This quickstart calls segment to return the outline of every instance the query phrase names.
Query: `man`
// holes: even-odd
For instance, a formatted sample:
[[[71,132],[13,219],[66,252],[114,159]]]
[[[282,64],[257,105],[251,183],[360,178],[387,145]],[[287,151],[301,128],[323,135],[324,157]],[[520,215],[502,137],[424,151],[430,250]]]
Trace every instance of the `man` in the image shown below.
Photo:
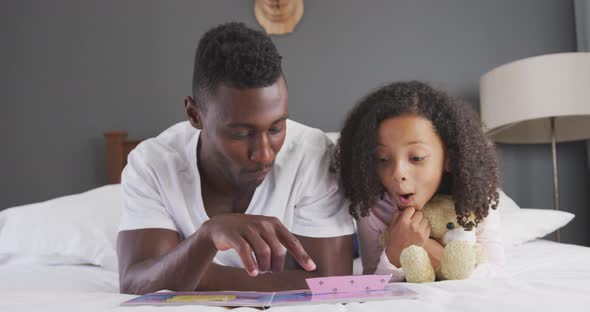
[[[122,177],[125,206],[117,246],[119,262],[121,292],[139,294],[165,289],[176,290],[255,290],[262,291],[304,288],[307,277],[351,274],[353,225],[334,173],[330,171],[331,142],[322,132],[288,120],[287,86],[281,68],[281,58],[270,38],[241,24],[231,23],[213,28],[201,38],[196,52],[193,82],[193,97],[185,97],[185,108],[189,121],[177,124],[156,137],[140,144],[130,155]]]

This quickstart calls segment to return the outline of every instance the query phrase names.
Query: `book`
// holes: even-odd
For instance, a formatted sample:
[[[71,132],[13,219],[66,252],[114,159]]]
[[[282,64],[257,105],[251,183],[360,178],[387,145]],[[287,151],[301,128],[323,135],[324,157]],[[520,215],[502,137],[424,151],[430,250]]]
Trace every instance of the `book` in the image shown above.
[[[289,291],[267,292],[221,291],[189,292],[172,292],[168,291],[152,293],[137,297],[121,304],[127,306],[147,305],[156,306],[191,305],[223,306],[228,307],[255,307],[266,308],[276,306],[333,303],[363,302],[370,301],[397,299],[415,299],[417,294],[400,283],[388,283],[390,275],[386,276],[378,275],[366,275],[364,276],[344,276],[324,278],[315,278],[306,280],[311,289]]]

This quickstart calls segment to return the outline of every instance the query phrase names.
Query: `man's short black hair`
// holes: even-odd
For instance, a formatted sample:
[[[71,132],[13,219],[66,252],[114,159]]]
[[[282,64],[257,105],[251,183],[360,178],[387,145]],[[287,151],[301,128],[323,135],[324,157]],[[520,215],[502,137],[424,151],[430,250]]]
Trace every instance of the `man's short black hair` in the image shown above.
[[[270,86],[277,81],[282,74],[281,57],[271,39],[263,33],[249,28],[242,23],[231,22],[217,26],[206,32],[200,40],[196,52],[193,76],[193,95],[196,101],[200,103],[206,102],[209,95],[222,83],[226,84],[234,88],[257,88]]]

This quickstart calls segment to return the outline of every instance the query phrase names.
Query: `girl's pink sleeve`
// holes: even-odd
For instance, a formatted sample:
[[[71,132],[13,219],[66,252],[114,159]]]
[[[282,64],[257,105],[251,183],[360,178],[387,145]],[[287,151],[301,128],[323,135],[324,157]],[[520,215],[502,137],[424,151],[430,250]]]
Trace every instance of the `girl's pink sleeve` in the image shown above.
[[[377,274],[391,274],[392,276],[389,282],[401,282],[405,281],[405,274],[402,268],[398,268],[393,264],[391,263],[384,250],[383,250],[380,257],[379,262],[376,269],[374,273]]]
[[[505,257],[504,248],[502,243],[501,222],[499,214],[497,209],[495,210],[490,209],[488,216],[477,227],[476,232],[477,242],[483,246],[486,254],[486,262],[478,265],[472,275],[472,278],[488,278],[493,277],[502,272],[505,264]]]
[[[403,281],[405,277],[402,269],[398,268],[391,264],[383,248],[380,243],[381,234],[387,229],[392,218],[393,213],[398,213],[397,207],[390,201],[386,199],[378,201],[374,207],[370,209],[370,215],[365,217],[359,217],[357,225],[360,253],[363,266],[363,274],[392,274],[392,281]]]
[[[383,250],[379,243],[380,237],[384,229],[377,225],[379,220],[375,220],[376,216],[372,213],[368,216],[364,217],[360,217],[360,213],[357,223],[357,227],[359,243],[359,251],[363,267],[363,274],[374,274],[378,264],[381,253]]]

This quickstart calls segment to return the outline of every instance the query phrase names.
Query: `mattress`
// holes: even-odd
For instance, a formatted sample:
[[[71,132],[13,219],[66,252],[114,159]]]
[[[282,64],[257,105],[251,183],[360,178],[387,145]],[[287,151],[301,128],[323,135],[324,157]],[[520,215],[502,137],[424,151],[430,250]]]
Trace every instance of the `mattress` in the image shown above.
[[[590,248],[541,240],[537,240],[507,249],[507,263],[504,273],[492,279],[473,279],[462,281],[449,281],[421,284],[405,284],[418,293],[418,298],[359,303],[279,307],[269,310],[313,312],[352,311],[414,311],[590,311]],[[120,303],[135,297],[118,293],[118,273],[96,267],[84,265],[43,265],[22,263],[0,264],[0,311],[134,311],[228,311],[224,308],[199,306],[153,307],[120,307]],[[239,308],[231,311],[259,310],[247,308]]]

